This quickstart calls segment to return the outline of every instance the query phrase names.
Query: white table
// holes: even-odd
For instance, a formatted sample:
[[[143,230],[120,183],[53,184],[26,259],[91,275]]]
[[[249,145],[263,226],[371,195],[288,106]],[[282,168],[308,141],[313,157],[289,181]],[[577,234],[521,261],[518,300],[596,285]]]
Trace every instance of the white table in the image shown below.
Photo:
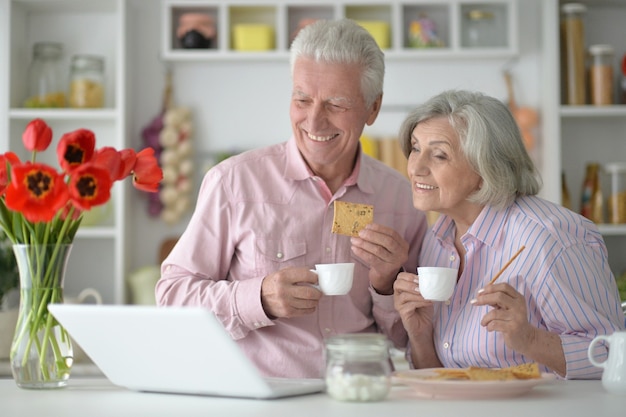
[[[5,417],[30,417],[35,416],[58,417],[88,416],[93,417],[178,416],[183,417],[206,416],[225,416],[302,417],[311,416],[404,417],[514,417],[551,416],[574,417],[626,417],[626,396],[617,396],[605,392],[599,381],[559,381],[536,387],[522,397],[494,400],[447,401],[415,398],[410,388],[394,387],[386,401],[374,403],[345,403],[334,400],[325,394],[319,394],[274,400],[252,400],[135,392],[114,386],[105,378],[92,379],[76,377],[72,379],[68,387],[56,390],[24,390],[17,387],[12,379],[0,379],[0,416]]]

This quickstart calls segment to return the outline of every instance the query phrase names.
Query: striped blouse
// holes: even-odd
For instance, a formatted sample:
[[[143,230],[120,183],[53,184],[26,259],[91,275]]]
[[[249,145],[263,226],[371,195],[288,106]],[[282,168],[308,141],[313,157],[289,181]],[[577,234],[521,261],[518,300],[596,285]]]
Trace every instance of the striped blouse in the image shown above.
[[[500,211],[486,206],[461,240],[466,250],[465,267],[451,300],[444,303],[435,303],[434,328],[435,348],[444,367],[505,367],[533,361],[506,347],[499,332],[489,332],[479,323],[491,307],[470,305],[477,291],[485,285],[523,244],[526,248],[499,278],[497,282],[507,282],[526,297],[529,322],[533,325],[560,335],[567,365],[566,379],[592,379],[601,377],[602,369],[592,366],[587,357],[587,348],[595,336],[625,329],[625,322],[614,277],[609,267],[607,249],[601,235],[594,224],[578,214],[535,196],[520,197],[508,208]],[[455,225],[449,217],[441,216],[426,235],[419,261],[420,266],[438,266],[459,267],[459,255],[454,246]],[[605,345],[598,344],[594,354],[599,361],[605,360],[608,352]]]

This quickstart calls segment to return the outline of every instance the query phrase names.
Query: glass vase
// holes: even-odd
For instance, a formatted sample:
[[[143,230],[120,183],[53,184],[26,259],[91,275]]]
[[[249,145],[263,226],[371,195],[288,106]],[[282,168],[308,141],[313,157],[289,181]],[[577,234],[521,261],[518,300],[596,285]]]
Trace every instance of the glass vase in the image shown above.
[[[47,310],[48,303],[63,303],[63,287],[67,264],[72,244],[58,244],[56,245],[14,245],[13,249],[16,257],[20,278],[20,302],[17,324],[10,352],[10,363],[14,380],[20,388],[33,389],[41,389],[60,388],[66,386],[73,361],[73,351],[68,333]]]

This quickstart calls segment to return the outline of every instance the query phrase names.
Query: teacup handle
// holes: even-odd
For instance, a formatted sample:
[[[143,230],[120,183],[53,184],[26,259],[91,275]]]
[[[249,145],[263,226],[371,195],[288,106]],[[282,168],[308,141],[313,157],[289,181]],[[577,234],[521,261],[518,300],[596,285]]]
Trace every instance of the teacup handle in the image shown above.
[[[605,341],[610,344],[610,337],[605,335],[601,335],[596,337],[595,337],[590,344],[588,348],[588,358],[591,363],[595,366],[598,367],[605,368],[606,364],[606,360],[605,362],[598,362],[594,359],[593,354],[593,350],[595,345],[601,341]]]
[[[321,291],[322,291],[320,286],[318,285],[320,284],[310,284],[312,287],[317,289]],[[310,271],[314,273],[318,276],[320,276],[319,275],[318,271],[314,269],[310,269]]]
[[[87,288],[83,290],[82,290],[77,297],[77,303],[82,304],[87,298],[92,297],[94,300],[96,304],[102,304],[103,302],[101,294],[95,289],[93,288]]]

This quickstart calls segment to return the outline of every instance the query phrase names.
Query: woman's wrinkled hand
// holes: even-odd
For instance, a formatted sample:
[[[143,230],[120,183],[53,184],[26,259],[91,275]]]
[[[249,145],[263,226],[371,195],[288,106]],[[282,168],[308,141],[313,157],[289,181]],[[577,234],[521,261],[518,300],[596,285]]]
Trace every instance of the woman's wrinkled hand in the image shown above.
[[[394,306],[400,315],[404,326],[409,334],[418,334],[424,332],[431,332],[432,328],[433,314],[433,305],[432,301],[425,300],[419,292],[419,276],[411,273],[402,272],[398,275],[394,285]]]
[[[493,307],[481,320],[481,325],[485,327],[489,331],[496,331],[502,333],[506,346],[511,349],[521,352],[525,352],[534,341],[536,337],[536,328],[529,323],[525,297],[508,284],[504,283],[488,285],[479,291],[475,299],[470,302],[476,306],[482,306],[487,305]]]

